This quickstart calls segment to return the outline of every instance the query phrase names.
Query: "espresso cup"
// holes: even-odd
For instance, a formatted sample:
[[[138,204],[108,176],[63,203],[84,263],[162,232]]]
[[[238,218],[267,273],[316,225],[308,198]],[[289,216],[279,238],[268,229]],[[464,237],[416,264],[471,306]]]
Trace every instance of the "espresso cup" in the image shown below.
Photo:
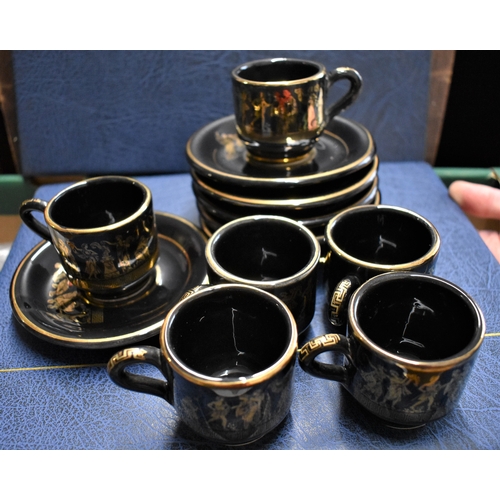
[[[391,272],[371,278],[356,290],[348,306],[348,335],[328,334],[312,339],[299,350],[299,364],[310,375],[340,382],[355,399],[370,412],[395,427],[408,428],[417,427],[447,415],[456,405],[469,377],[484,337],[485,324],[481,309],[467,293],[449,281],[428,274],[405,272]],[[327,351],[342,353],[346,362],[342,365],[315,360],[319,354]]]
[[[383,273],[395,271],[412,271],[433,274],[441,245],[439,233],[430,221],[415,212],[400,207],[384,205],[365,205],[344,210],[330,220],[325,229],[325,240],[328,248],[325,258],[325,274],[327,281],[329,304],[329,320],[335,326],[345,325],[347,305],[352,294],[357,287],[370,278]]]
[[[315,309],[318,265],[321,253],[320,245],[312,232],[299,222],[280,216],[256,215],[236,219],[222,226],[212,234],[207,243],[205,251],[207,263],[207,274],[210,283],[237,283],[256,287],[274,294],[286,304],[295,318],[299,333],[303,332],[313,319]]]
[[[206,440],[227,445],[245,444],[261,438],[281,423],[288,414],[293,397],[293,380],[297,350],[297,329],[292,315],[284,303],[268,292],[244,285],[225,284],[206,287],[188,295],[175,305],[165,319],[160,334],[160,348],[145,346],[127,348],[114,355],[108,363],[108,374],[115,383],[123,388],[160,397],[173,406],[181,420],[190,428]],[[153,365],[163,374],[164,380],[129,372],[126,367],[142,363]]]
[[[117,300],[121,297],[136,293],[153,279],[154,267],[158,257],[158,241],[151,192],[144,184],[131,178],[120,176],[101,176],[78,182],[61,191],[49,201],[34,199],[24,201],[20,208],[20,215],[24,223],[38,235],[52,243],[71,283],[85,294],[89,300],[97,302]],[[43,212],[45,224],[35,218],[33,212]]]
[[[239,66],[232,71],[233,98],[237,133],[247,148],[250,162],[283,163],[311,161],[314,145],[330,121],[338,114],[355,101],[362,87],[362,79],[358,72],[352,68],[340,67],[328,72],[323,64],[299,59],[276,58],[249,62]],[[328,91],[335,82],[346,79],[349,83],[349,88],[345,94],[334,103],[327,107],[326,103]]]

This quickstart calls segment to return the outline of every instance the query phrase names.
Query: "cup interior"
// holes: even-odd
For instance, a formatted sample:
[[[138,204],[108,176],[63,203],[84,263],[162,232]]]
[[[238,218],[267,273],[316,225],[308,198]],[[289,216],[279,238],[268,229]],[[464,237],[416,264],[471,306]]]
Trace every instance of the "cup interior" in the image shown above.
[[[456,356],[467,351],[470,345],[478,342],[481,331],[481,324],[478,320],[478,314],[470,299],[457,288],[438,278],[425,275],[414,275],[397,277],[393,274],[403,275],[407,273],[390,273],[371,280],[361,287],[353,300],[353,314],[360,329],[369,339],[385,351],[409,359],[425,361],[439,361]]]
[[[225,272],[246,280],[265,282],[288,278],[297,274],[310,264],[315,255],[315,248],[310,236],[303,230],[295,225],[278,219],[268,218],[240,220],[236,223],[225,226],[209,243],[209,251],[213,260]]]
[[[308,61],[288,60],[284,59],[281,60],[257,61],[243,66],[236,70],[236,75],[245,80],[267,83],[275,82],[299,80],[309,78],[315,75],[319,70],[319,66]]]
[[[290,316],[282,305],[271,295],[249,287],[233,285],[210,288],[194,294],[179,307],[170,318],[167,330],[167,348],[181,365],[203,376],[232,380],[254,375],[271,367],[281,359],[287,351],[292,341],[293,330]]]
[[[52,220],[60,226],[78,229],[90,229],[103,227],[120,222],[137,212],[146,199],[146,190],[139,184],[126,179],[100,179],[83,183],[63,192],[51,202],[49,214]]]
[[[412,262],[420,259],[428,253],[435,243],[436,237],[431,227],[421,219],[407,212],[393,209],[389,207],[371,207],[367,210],[355,210],[343,213],[335,222],[330,231],[331,238],[342,252],[356,259],[374,264],[389,265],[398,265]]]

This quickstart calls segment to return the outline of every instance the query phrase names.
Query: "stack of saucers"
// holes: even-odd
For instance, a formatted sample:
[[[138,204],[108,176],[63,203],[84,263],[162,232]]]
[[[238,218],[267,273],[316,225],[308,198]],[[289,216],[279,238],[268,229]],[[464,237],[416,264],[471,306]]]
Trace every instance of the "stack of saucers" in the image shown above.
[[[380,194],[378,184],[378,167],[379,163],[373,138],[367,129],[354,121],[338,116],[333,119],[316,144],[313,158],[308,164],[287,166],[281,164],[275,167],[248,161],[247,149],[237,134],[234,116],[227,116],[207,125],[192,135],[186,146],[187,157],[191,167],[192,187],[197,200],[201,226],[207,237],[225,223],[244,216],[260,214],[279,215],[299,221],[309,228],[320,239],[329,220],[341,210],[355,205],[380,204]]]

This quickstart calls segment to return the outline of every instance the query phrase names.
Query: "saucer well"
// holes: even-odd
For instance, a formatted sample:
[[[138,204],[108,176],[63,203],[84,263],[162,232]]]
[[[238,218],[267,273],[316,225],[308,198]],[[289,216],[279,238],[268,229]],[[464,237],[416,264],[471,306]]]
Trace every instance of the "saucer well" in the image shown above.
[[[217,120],[205,126],[191,136],[186,146],[186,154],[193,171],[202,177],[242,187],[301,187],[342,177],[366,166],[372,162],[375,155],[375,145],[371,134],[362,125],[341,117],[335,117],[327,130],[323,133],[315,147],[316,153],[314,160],[306,165],[295,168],[258,166],[247,163],[247,151],[243,143],[237,136],[234,116],[232,115]]]
[[[207,237],[195,225],[181,217],[156,211],[156,222],[158,231],[160,254],[155,270],[155,280],[142,296],[131,303],[113,307],[102,307],[90,303],[75,289],[65,274],[52,244],[46,241],[41,242],[28,253],[19,265],[11,281],[10,298],[14,316],[29,332],[42,339],[55,344],[84,349],[100,349],[125,345],[151,337],[158,333],[170,308],[179,301],[186,291],[203,282],[206,276],[206,263],[204,255]]]

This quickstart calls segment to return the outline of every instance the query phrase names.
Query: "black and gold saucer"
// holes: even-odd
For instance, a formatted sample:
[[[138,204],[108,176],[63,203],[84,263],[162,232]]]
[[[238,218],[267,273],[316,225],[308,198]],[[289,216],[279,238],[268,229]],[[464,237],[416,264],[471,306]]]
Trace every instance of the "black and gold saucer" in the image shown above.
[[[358,200],[351,205],[346,206],[330,213],[307,217],[297,214],[295,219],[306,227],[322,242],[324,238],[324,231],[328,221],[344,209],[356,206],[372,205],[378,205],[381,201],[381,194],[378,188],[378,180],[376,179],[372,187]],[[238,217],[234,217],[229,219],[223,219],[219,217],[220,211],[215,211],[199,197],[197,201],[197,205],[200,216],[200,225],[207,238],[211,236],[213,232],[226,223]],[[273,213],[268,215],[277,215]]]
[[[356,122],[337,116],[323,133],[315,147],[315,157],[311,162],[295,167],[280,166],[270,167],[268,163],[258,164],[248,162],[247,149],[237,135],[234,114],[210,123],[193,134],[186,145],[186,154],[193,171],[201,177],[240,187],[299,189],[309,185],[334,180],[355,172],[372,163],[375,155],[375,144],[369,131]]]
[[[151,285],[138,297],[128,303],[120,302],[117,306],[103,307],[90,303],[71,283],[64,272],[56,252],[50,242],[44,241],[35,246],[20,263],[11,281],[10,298],[14,316],[29,332],[42,339],[52,343],[76,348],[97,349],[116,347],[143,340],[158,334],[167,313],[182,297],[186,291],[202,283],[206,277],[206,262],[204,254],[207,239],[204,233],[193,224],[181,217],[156,211],[156,221],[158,232],[160,253]]]
[[[235,206],[243,206],[258,210],[266,210],[271,207],[289,210],[300,210],[321,207],[343,202],[353,198],[371,185],[377,176],[379,161],[377,155],[370,164],[350,175],[338,180],[334,189],[330,186],[325,190],[324,186],[318,185],[316,190],[307,197],[288,196],[275,194],[262,197],[254,197],[247,189],[234,189],[230,192],[222,190],[209,180],[202,178],[192,171],[193,187],[195,194],[201,192],[210,198],[228,203]]]
[[[294,219],[307,227],[316,234],[323,234],[325,227],[331,218],[338,214],[341,210],[355,206],[375,204],[379,204],[381,199],[380,195],[378,177],[376,177],[372,183],[362,192],[357,196],[341,202],[318,208],[290,211],[292,210],[283,210],[278,207],[270,207],[264,211],[250,208],[233,206],[208,198],[201,192],[197,193],[197,207],[205,226],[214,230],[226,223],[238,218],[264,213],[268,215],[273,215],[282,216]]]

